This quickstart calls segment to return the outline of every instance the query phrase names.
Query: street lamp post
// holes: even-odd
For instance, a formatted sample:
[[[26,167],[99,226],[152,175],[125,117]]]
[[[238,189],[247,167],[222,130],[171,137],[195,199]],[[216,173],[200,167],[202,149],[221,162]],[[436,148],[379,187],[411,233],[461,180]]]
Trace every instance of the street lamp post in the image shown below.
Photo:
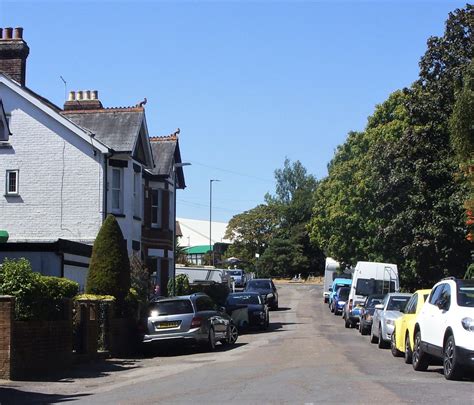
[[[210,256],[211,260],[211,265],[214,266],[214,250],[212,244],[212,183],[214,182],[218,182],[221,180],[215,179],[211,179],[209,180],[210,186],[210,201],[209,208],[210,206],[209,219],[209,246],[211,250]]]
[[[173,202],[174,207],[173,218],[174,221],[173,224],[173,276],[172,274],[173,280],[173,295],[175,295],[176,289],[175,281],[176,275],[176,246],[177,248],[176,239],[176,202],[177,198],[176,185],[176,169],[191,165],[191,163],[173,163],[173,191],[174,195]]]

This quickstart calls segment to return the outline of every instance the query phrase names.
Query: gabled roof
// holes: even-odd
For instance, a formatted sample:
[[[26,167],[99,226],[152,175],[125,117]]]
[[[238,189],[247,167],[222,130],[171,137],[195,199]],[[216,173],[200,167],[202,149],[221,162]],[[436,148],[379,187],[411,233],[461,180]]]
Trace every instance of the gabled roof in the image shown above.
[[[91,142],[91,132],[79,126],[70,120],[60,114],[60,109],[52,103],[25,87],[20,86],[17,82],[0,72],[0,82],[10,89],[35,106],[62,125],[70,130],[84,140],[89,143]],[[99,140],[94,143],[94,147],[99,151],[103,153],[109,152],[109,149]]]
[[[68,111],[64,111],[61,113],[81,127],[92,131],[97,139],[115,151],[132,153],[143,121],[144,111],[143,107],[134,107],[130,108],[112,108],[96,110]]]
[[[174,163],[181,163],[181,158],[177,133],[167,136],[150,137],[150,142],[155,164],[155,167],[148,172],[153,175],[163,177],[168,177],[172,175]],[[183,167],[176,167],[177,179],[177,188],[183,189],[186,187],[185,183]]]

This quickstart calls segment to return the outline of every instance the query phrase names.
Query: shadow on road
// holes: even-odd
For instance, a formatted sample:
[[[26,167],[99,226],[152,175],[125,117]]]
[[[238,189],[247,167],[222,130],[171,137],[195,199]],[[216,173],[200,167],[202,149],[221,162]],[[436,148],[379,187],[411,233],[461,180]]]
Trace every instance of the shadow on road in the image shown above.
[[[237,342],[236,344],[230,345],[217,344],[214,351],[210,351],[205,347],[201,347],[197,345],[185,344],[180,345],[166,344],[151,346],[149,348],[144,355],[146,357],[173,357],[186,356],[195,354],[223,352],[227,352],[246,345],[248,343],[241,343]]]
[[[81,398],[82,397],[90,395],[91,394],[76,394],[70,395],[48,394],[33,392],[24,391],[14,388],[6,388],[0,387],[0,402],[2,405],[17,404],[48,404],[53,403],[73,401]]]
[[[292,309],[291,307],[280,307],[277,309],[272,311],[279,312],[288,311]]]
[[[115,359],[106,359],[88,363],[82,363],[69,369],[62,370],[49,373],[34,378],[22,379],[22,381],[60,382],[69,383],[76,379],[87,378],[98,378],[106,376],[112,373],[130,370],[140,367],[136,365],[137,361],[133,360]],[[3,403],[0,399],[0,404],[3,405]]]

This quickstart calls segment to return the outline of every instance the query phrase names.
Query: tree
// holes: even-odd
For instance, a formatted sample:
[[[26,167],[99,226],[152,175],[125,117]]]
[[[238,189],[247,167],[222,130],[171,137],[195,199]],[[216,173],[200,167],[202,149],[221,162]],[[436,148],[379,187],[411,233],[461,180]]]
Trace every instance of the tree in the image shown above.
[[[128,256],[126,244],[120,227],[113,215],[109,214],[101,227],[94,243],[89,269],[86,286],[86,292],[90,294],[107,295],[111,295],[116,298],[119,308],[129,291],[131,282],[130,277],[130,264]]]

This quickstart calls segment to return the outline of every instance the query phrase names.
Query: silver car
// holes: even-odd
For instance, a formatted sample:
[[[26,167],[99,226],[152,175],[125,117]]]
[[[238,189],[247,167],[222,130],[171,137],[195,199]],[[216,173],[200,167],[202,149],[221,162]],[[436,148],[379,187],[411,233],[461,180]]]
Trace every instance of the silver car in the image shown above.
[[[401,316],[406,304],[413,294],[406,293],[388,293],[385,297],[381,304],[375,305],[375,311],[372,319],[371,336],[370,343],[378,343],[378,348],[385,348],[389,347],[392,333],[394,332],[395,320]]]
[[[186,341],[206,345],[209,350],[214,350],[217,341],[223,344],[234,344],[238,337],[238,331],[231,319],[225,312],[225,308],[218,308],[209,296],[203,293],[197,293],[192,295],[158,299],[150,303],[148,310],[149,312],[145,322],[142,340],[145,350],[152,342],[175,341]]]

